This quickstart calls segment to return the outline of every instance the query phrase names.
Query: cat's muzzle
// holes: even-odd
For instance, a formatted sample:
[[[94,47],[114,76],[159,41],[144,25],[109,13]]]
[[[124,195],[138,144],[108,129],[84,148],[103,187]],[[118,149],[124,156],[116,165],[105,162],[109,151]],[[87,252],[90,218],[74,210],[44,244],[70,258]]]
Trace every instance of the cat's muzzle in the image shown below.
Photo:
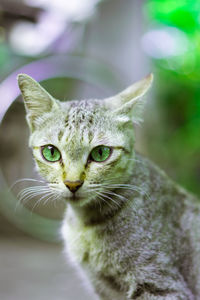
[[[83,185],[83,181],[79,180],[75,181],[71,181],[68,180],[64,181],[65,186],[74,194],[75,194],[76,191]]]

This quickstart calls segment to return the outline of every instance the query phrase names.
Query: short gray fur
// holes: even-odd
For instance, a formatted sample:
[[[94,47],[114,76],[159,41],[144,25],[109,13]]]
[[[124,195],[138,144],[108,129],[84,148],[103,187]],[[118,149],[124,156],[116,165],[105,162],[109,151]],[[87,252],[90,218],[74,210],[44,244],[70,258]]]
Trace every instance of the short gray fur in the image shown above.
[[[19,84],[24,100],[27,113],[27,119],[30,129],[30,146],[32,147],[37,169],[47,182],[50,190],[56,198],[65,199],[68,204],[61,232],[65,243],[65,248],[67,256],[79,271],[80,275],[86,278],[87,285],[96,291],[99,299],[110,300],[141,299],[148,300],[196,300],[200,299],[200,203],[196,198],[174,182],[161,170],[151,162],[134,151],[134,129],[133,124],[141,122],[141,112],[145,102],[143,97],[150,86],[152,81],[152,74],[136,83],[121,93],[111,98],[100,100],[92,100],[70,101],[62,103],[51,96],[37,83],[27,75],[21,74],[19,78]],[[101,163],[89,162],[88,158],[92,149],[100,144],[112,147],[113,151],[109,159]],[[50,163],[42,158],[40,147],[48,144],[55,145],[60,151],[62,155],[62,162]],[[81,179],[85,182],[76,193],[78,198],[72,198],[71,193],[64,184],[65,180],[76,181]]]

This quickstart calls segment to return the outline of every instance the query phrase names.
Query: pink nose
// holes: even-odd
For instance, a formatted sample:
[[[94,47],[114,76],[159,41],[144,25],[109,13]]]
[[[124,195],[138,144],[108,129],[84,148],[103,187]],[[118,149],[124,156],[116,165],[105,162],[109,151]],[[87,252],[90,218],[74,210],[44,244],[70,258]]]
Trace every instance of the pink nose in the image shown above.
[[[65,186],[73,193],[74,193],[82,186],[83,182],[84,181],[79,180],[75,181],[71,181],[67,180],[65,181],[64,182]]]

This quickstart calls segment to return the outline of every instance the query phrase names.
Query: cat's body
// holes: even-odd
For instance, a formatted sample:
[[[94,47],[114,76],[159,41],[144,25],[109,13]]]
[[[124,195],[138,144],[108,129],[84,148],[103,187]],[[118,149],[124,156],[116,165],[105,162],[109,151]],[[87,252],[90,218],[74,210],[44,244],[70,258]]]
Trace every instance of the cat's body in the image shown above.
[[[66,218],[63,225],[63,235],[69,257],[82,266],[87,273],[95,288],[102,298],[107,300],[142,299],[200,299],[200,214],[199,205],[194,198],[174,183],[159,169],[147,160],[138,155],[129,184],[141,187],[145,194],[134,192],[129,193],[128,201],[115,215],[96,220],[92,212],[95,208],[85,211],[84,221],[77,218],[76,212],[70,208],[66,213]]]
[[[78,268],[82,268],[101,300],[111,300],[141,299],[170,300],[196,300],[200,299],[200,205],[195,198],[170,180],[165,173],[144,158],[134,152],[133,122],[137,122],[140,117],[140,107],[142,103],[142,97],[150,85],[152,78],[150,76],[134,85],[115,97],[102,100],[91,100],[73,101],[62,103],[54,99],[27,75],[19,75],[19,84],[24,98],[27,111],[27,118],[31,131],[30,142],[39,172],[47,181],[50,188],[55,195],[66,199],[69,204],[67,208],[62,230],[67,254]]]

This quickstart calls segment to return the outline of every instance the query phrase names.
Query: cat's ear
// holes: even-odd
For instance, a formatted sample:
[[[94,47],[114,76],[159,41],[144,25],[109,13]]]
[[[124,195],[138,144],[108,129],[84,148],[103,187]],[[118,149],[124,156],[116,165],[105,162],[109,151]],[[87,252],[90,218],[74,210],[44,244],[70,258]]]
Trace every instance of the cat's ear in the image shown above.
[[[32,132],[34,130],[37,124],[37,120],[45,113],[51,112],[52,109],[55,109],[59,106],[57,100],[56,100],[37,82],[32,78],[29,76],[25,74],[19,74],[18,77],[18,83],[24,100],[26,112],[27,112],[27,119],[29,126]]]
[[[120,93],[113,97],[108,98],[104,100],[105,106],[110,109],[115,116],[119,116],[120,119],[125,120],[127,119],[127,115],[134,123],[139,123],[142,119],[142,112],[145,105],[144,95],[145,95],[148,90],[151,86],[153,79],[153,74],[150,74],[143,79],[135,83],[124,90]]]

